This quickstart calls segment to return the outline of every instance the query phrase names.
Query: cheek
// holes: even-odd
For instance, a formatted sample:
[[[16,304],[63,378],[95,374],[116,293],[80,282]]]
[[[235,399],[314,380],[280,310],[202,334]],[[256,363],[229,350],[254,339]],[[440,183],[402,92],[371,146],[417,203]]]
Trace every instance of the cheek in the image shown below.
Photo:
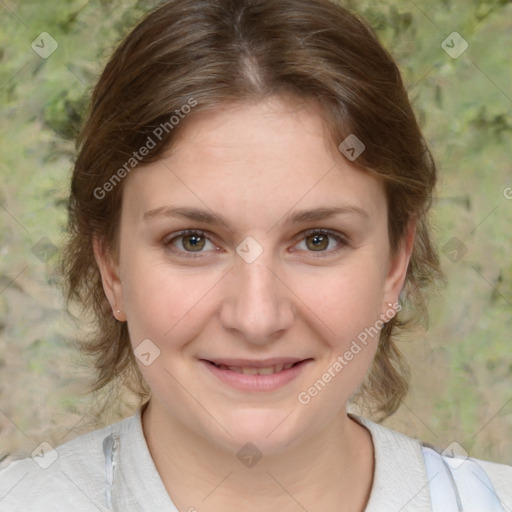
[[[325,325],[337,339],[344,340],[355,335],[363,329],[373,324],[380,317],[384,282],[381,270],[378,265],[368,265],[361,261],[358,263],[307,275],[302,274],[294,279],[295,283],[291,286],[303,302]]]
[[[382,325],[379,321],[381,312],[383,282],[383,270],[374,258],[366,260],[362,256],[358,262],[322,274],[318,273],[314,276],[302,276],[297,281],[297,295],[301,297],[305,305],[304,312],[315,325],[314,329],[324,347],[326,359],[322,369],[325,373],[316,377],[328,384],[316,403],[344,403],[355,392],[364,378],[376,354]]]
[[[184,329],[190,337],[198,325],[197,318],[198,313],[208,304],[208,297],[223,276],[217,272],[198,272],[194,274],[189,272],[181,272],[177,269],[160,262],[148,255],[137,255],[132,253],[133,257],[127,262],[124,269],[123,296],[132,342],[135,346],[140,339],[151,338],[158,345],[168,344],[169,340],[180,338],[185,334]]]

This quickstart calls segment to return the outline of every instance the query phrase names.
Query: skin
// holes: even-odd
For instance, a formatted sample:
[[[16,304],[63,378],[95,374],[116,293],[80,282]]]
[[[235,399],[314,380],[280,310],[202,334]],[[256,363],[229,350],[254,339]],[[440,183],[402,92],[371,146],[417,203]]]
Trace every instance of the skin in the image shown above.
[[[149,366],[138,364],[153,393],[143,416],[143,429],[158,472],[174,503],[182,512],[194,507],[201,511],[294,511],[299,510],[362,511],[369,497],[373,475],[373,446],[370,433],[347,415],[345,406],[364,378],[377,350],[376,336],[306,406],[298,403],[297,395],[310,387],[350,346],[359,333],[371,326],[398,300],[411,254],[415,226],[411,223],[399,250],[391,254],[387,228],[387,207],[383,184],[373,175],[355,166],[328,144],[320,106],[294,98],[274,97],[255,103],[237,103],[219,111],[187,118],[175,143],[161,160],[134,171],[124,183],[118,260],[109,257],[95,241],[95,250],[106,293],[120,321],[127,321],[133,346],[148,338],[161,352]],[[258,360],[283,356],[313,359],[294,380],[272,392],[243,392],[220,382],[198,359],[230,357]],[[165,207],[192,207],[222,216],[227,225],[157,214],[144,214]],[[300,210],[352,205],[366,212],[346,212],[319,220],[287,222],[287,218]],[[247,263],[235,250],[248,235],[254,238],[264,251],[253,263]],[[245,467],[235,455],[249,441],[264,455],[254,467]],[[190,238],[174,238],[184,229],[204,231],[207,237],[200,252],[190,251]],[[322,238],[321,252],[303,232],[312,228],[333,231],[347,242],[341,245],[335,237]]]

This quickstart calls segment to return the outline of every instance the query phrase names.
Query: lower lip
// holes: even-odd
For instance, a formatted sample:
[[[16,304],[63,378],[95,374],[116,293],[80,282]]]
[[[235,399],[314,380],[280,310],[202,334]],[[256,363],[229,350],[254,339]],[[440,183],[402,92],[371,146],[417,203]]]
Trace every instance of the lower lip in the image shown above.
[[[309,359],[303,361],[288,369],[269,375],[248,375],[225,369],[219,368],[213,364],[204,360],[199,360],[204,366],[224,383],[234,388],[244,391],[273,391],[287,384],[299,375],[304,369],[307,364],[313,360]]]

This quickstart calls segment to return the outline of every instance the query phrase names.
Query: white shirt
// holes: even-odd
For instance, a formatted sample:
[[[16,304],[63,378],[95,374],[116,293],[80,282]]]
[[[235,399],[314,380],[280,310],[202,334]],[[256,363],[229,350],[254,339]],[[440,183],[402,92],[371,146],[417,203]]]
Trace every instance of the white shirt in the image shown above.
[[[163,511],[178,512],[167,492],[152,459],[142,429],[140,408],[134,415],[108,427],[79,436],[41,457],[29,458],[13,462],[0,472],[0,512],[95,512],[100,511],[147,512]],[[375,459],[374,479],[369,500],[365,512],[432,512],[429,487],[421,442],[360,417],[350,415],[370,431],[374,447]],[[512,467],[483,461],[477,461],[486,472],[505,511],[512,511]],[[106,445],[107,457],[104,452],[104,442],[112,434],[111,441],[116,439],[113,452],[114,471],[109,461],[107,440]],[[190,510],[196,509],[201,512],[205,505],[190,503]],[[111,490],[111,507],[108,496],[108,480],[114,480]]]

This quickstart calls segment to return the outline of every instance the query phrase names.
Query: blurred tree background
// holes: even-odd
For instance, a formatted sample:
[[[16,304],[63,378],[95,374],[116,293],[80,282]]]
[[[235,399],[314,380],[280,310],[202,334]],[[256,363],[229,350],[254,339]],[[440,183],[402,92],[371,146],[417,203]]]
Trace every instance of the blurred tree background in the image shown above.
[[[512,223],[512,58],[512,2],[505,0],[387,0],[351,0],[343,3],[365,17],[400,64],[416,112],[439,165],[442,177],[433,213],[435,235],[449,284],[431,298],[431,327],[402,340],[400,345],[412,365],[412,392],[398,413],[384,423],[443,448],[451,446],[472,456],[512,464],[512,268],[510,227]],[[74,139],[94,83],[115,45],[142,15],[158,3],[150,0],[59,0],[54,2],[5,0],[0,3],[0,173],[2,180],[0,195],[0,460],[15,450],[30,453],[43,439],[55,446],[104,422],[112,422],[133,411],[135,400],[129,396],[101,415],[96,404],[104,397],[83,394],[92,373],[74,347],[79,328],[64,308],[58,285],[58,252],[62,242],[69,174],[74,156]]]

